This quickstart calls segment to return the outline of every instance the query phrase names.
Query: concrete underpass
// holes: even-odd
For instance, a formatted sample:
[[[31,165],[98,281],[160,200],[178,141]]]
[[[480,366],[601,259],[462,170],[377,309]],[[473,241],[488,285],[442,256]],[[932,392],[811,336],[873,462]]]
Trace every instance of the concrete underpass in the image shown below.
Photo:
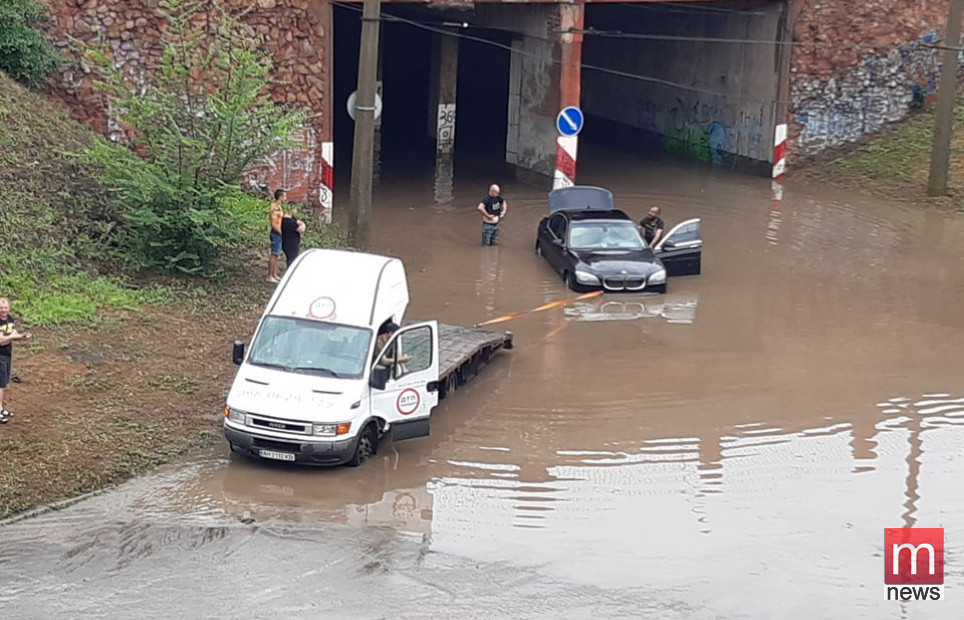
[[[751,0],[742,2],[627,2],[576,4],[479,2],[458,7],[396,2],[382,3],[379,79],[383,108],[376,139],[380,175],[451,175],[453,167],[504,164],[528,181],[548,185],[558,170],[556,116],[565,105],[580,105],[587,119],[579,140],[580,152],[591,158],[594,145],[641,155],[680,157],[763,175],[771,174],[775,126],[785,122],[789,54],[786,0]],[[361,4],[333,6],[333,133],[340,176],[349,174],[354,127],[344,104],[356,86]]]

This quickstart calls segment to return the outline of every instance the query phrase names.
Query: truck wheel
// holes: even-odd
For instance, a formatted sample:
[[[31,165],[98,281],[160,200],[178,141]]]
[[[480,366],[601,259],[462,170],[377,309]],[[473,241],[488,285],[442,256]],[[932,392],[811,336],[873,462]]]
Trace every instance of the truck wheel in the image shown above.
[[[355,452],[348,464],[350,466],[355,467],[359,466],[375,454],[377,438],[373,424],[368,426],[363,430],[356,447]]]

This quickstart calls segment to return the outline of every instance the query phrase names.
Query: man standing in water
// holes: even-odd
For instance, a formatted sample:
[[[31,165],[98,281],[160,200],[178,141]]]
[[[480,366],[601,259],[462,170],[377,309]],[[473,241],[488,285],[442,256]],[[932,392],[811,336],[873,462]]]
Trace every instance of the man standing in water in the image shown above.
[[[661,209],[657,206],[651,206],[646,217],[641,220],[639,224],[643,231],[646,242],[651,247],[658,243],[664,233],[665,225],[661,217]]]
[[[501,190],[498,185],[494,184],[489,187],[488,195],[483,198],[478,205],[477,210],[482,214],[482,246],[492,246],[497,245],[498,227],[501,220],[505,217],[507,210],[507,203],[501,195]]]

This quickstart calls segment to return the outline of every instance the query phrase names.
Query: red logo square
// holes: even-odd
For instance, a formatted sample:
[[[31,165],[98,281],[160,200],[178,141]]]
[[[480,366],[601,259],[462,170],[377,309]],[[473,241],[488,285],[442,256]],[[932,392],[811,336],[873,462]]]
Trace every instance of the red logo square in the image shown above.
[[[899,585],[904,584],[943,584],[944,574],[943,528],[885,528],[884,543],[885,584]]]

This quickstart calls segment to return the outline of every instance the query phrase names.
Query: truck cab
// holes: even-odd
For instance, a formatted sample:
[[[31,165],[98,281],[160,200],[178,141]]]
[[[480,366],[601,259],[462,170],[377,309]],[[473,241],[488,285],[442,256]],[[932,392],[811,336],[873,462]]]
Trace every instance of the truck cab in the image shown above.
[[[380,437],[390,433],[395,441],[429,435],[430,412],[438,404],[439,349],[437,321],[429,321],[403,326],[394,332],[383,348],[378,346],[377,331],[387,320],[401,325],[410,299],[404,265],[398,258],[342,250],[312,249],[301,253],[279,282],[262,315],[248,347],[241,341],[234,342],[233,361],[239,366],[225,405],[223,428],[225,437],[234,452],[259,458],[327,465],[359,465],[376,452]]]

